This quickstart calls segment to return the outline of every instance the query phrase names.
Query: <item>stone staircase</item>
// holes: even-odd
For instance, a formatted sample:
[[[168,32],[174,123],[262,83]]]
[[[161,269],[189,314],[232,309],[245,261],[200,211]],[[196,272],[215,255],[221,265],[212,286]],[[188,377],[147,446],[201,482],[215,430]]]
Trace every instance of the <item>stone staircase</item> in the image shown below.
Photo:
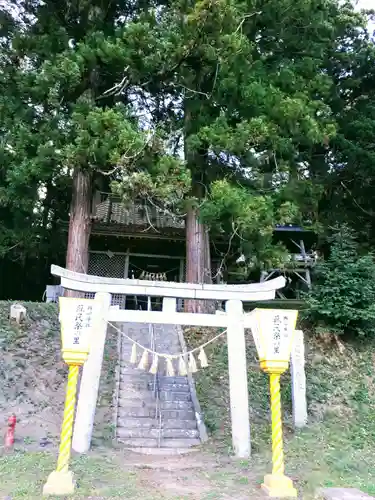
[[[164,360],[159,359],[159,368],[156,376],[138,368],[130,363],[132,344],[129,340],[122,336],[119,340],[119,364],[117,378],[117,391],[115,403],[115,416],[116,440],[127,447],[142,451],[146,449],[172,449],[176,452],[182,452],[200,444],[205,430],[201,420],[199,405],[196,399],[194,387],[187,377],[178,376],[170,377],[165,374]],[[153,342],[155,351],[173,354],[181,352],[181,346],[177,328],[169,325],[155,325],[151,333],[149,325],[122,324],[122,331],[145,347],[151,347]],[[142,353],[137,348],[137,364],[140,360]],[[150,355],[150,364],[152,360]]]

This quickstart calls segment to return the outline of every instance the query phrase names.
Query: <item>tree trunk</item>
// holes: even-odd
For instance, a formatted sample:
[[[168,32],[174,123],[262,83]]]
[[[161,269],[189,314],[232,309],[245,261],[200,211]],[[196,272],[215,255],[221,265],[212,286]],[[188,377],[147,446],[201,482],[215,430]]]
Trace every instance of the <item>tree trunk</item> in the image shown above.
[[[197,210],[195,207],[190,206],[187,211],[186,224],[186,272],[187,282],[192,283],[204,283],[205,247],[205,241],[204,226],[199,222]]]
[[[208,228],[204,224],[204,283],[211,284],[212,284],[212,279],[211,258],[210,241]]]
[[[205,225],[199,219],[199,212],[197,208],[193,206],[189,206],[187,211],[186,222],[186,279],[188,283],[197,283],[202,284],[211,282],[211,265],[209,245],[209,235]],[[185,300],[185,310],[188,312],[207,312],[212,307],[207,301]]]
[[[186,99],[184,103],[184,148],[185,158],[192,177],[191,195],[194,201],[190,202],[187,208],[186,223],[186,281],[189,283],[197,283],[201,284],[211,282],[211,264],[209,246],[209,235],[206,226],[199,220],[199,209],[197,205],[205,196],[204,187],[204,180],[206,176],[205,156],[206,151],[203,147],[199,153],[192,151],[189,147],[187,139],[192,134],[196,132],[195,128],[197,121],[195,117],[199,112],[201,106],[198,98],[193,103],[190,99]],[[185,310],[188,312],[208,312],[210,305],[207,301],[185,300]]]
[[[66,268],[73,271],[86,274],[88,270],[89,242],[91,227],[91,202],[92,180],[89,172],[76,169],[73,174],[73,180],[72,199],[70,209],[68,244],[66,260]],[[67,289],[64,296],[76,297],[82,295]]]

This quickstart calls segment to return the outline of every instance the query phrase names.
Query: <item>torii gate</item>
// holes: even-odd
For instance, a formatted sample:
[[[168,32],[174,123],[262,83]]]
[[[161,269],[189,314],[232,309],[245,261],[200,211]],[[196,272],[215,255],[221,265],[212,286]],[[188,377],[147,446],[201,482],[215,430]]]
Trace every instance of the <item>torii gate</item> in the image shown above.
[[[229,378],[232,436],[233,449],[237,457],[249,457],[251,449],[245,337],[245,328],[251,328],[252,318],[243,312],[243,302],[271,300],[275,298],[276,290],[285,287],[285,278],[281,277],[260,283],[244,285],[213,285],[109,278],[76,273],[52,264],[50,273],[61,278],[61,287],[71,290],[94,293],[98,307],[95,307],[92,342],[89,357],[83,368],[79,398],[77,409],[73,447],[77,451],[84,452],[89,451],[97,401],[99,384],[107,326],[107,322],[122,322],[221,327],[227,328]],[[145,311],[121,310],[117,307],[111,307],[111,294],[137,295],[163,297],[163,311]],[[225,312],[219,311],[215,314],[176,312],[177,299],[215,300],[226,301]]]

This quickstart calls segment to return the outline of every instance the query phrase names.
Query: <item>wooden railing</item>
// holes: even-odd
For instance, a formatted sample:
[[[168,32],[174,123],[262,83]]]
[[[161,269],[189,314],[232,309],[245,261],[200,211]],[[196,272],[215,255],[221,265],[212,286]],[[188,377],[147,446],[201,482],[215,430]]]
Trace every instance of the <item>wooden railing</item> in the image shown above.
[[[179,229],[183,229],[185,226],[184,218],[173,216],[173,214],[162,210],[152,204],[140,201],[125,205],[118,196],[108,193],[96,192],[93,203],[93,215],[96,220],[106,223],[120,224],[126,226],[147,227]]]

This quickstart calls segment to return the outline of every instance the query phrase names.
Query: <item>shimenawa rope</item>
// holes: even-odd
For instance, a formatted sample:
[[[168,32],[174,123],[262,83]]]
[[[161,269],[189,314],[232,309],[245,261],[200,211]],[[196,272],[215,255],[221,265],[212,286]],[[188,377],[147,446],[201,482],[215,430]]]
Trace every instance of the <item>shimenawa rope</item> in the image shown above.
[[[111,322],[107,321],[107,324],[110,326],[133,344],[130,359],[130,363],[135,364],[137,363],[137,347],[143,352],[137,368],[145,370],[148,368],[150,355],[152,356],[152,363],[150,369],[149,368],[150,373],[156,373],[158,369],[158,363],[160,358],[164,358],[166,361],[166,367],[167,375],[174,376],[175,372],[173,361],[174,360],[178,359],[178,372],[181,376],[185,376],[188,372],[193,373],[198,371],[197,363],[193,354],[199,351],[198,359],[202,368],[208,367],[208,360],[204,348],[218,339],[227,333],[227,329],[206,342],[195,348],[183,353],[170,354],[168,353],[159,353],[139,343],[122,331]]]

